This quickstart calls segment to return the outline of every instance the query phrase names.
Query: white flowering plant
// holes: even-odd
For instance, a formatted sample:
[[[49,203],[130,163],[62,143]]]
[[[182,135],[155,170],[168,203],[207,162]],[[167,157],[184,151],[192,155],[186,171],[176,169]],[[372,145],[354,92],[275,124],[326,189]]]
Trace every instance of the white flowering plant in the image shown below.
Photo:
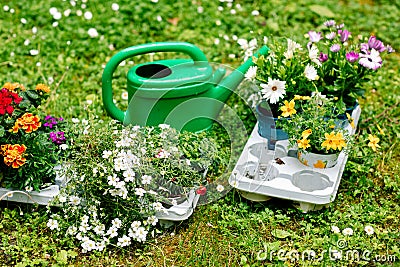
[[[315,89],[310,82],[317,79],[316,61],[309,57],[307,49],[302,47],[302,45],[289,38],[270,37],[268,38],[264,37],[264,44],[270,48],[269,55],[254,58],[254,62],[255,66],[252,66],[245,75],[246,79],[252,81],[256,82],[261,89],[257,94],[256,98],[268,104],[264,108],[271,109],[273,117],[278,117],[280,104],[285,100],[290,100],[296,95],[310,95]],[[257,47],[258,40],[254,39],[247,44],[244,40],[239,40],[239,43],[244,50],[245,58]]]
[[[64,175],[67,179],[66,185],[52,203],[59,208],[50,208],[53,212],[47,226],[59,234],[65,233],[79,243],[83,252],[101,251],[110,245],[121,247],[125,247],[137,242],[143,242],[157,233],[157,213],[167,212],[168,208],[186,199],[189,191],[201,188],[207,183],[207,171],[214,168],[218,161],[218,150],[215,143],[204,133],[197,134],[188,132],[180,133],[168,125],[162,124],[156,127],[124,126],[114,121],[107,123],[93,119],[89,120],[74,120],[74,124],[71,128],[74,138],[65,159]]]
[[[271,49],[269,55],[254,58],[255,66],[251,67],[245,76],[249,80],[258,81],[260,88],[260,97],[266,101],[275,115],[281,102],[292,99],[296,95],[309,96],[316,91],[328,96],[336,98],[335,106],[344,113],[346,107],[353,107],[356,103],[357,98],[364,96],[365,91],[364,86],[382,66],[383,62],[382,58],[384,54],[395,52],[392,47],[385,44],[372,35],[365,39],[360,35],[356,36],[346,29],[344,24],[338,24],[333,20],[328,20],[316,31],[312,30],[305,34],[305,39],[297,42],[289,38],[277,37],[264,38],[264,43]],[[239,44],[244,51],[245,59],[257,48],[257,38],[249,42],[240,38]]]

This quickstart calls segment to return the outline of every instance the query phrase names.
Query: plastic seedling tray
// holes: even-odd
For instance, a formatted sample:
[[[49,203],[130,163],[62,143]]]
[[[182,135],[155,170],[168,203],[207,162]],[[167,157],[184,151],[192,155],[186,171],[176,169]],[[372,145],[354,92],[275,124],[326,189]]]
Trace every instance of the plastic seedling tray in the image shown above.
[[[199,199],[200,195],[198,194],[193,190],[191,190],[188,195],[188,196],[185,201],[179,204],[171,206],[171,207],[163,210],[156,213],[156,216],[159,220],[160,224],[164,226],[164,227],[168,227],[172,226],[174,222],[178,221],[182,221],[188,219],[193,213]]]
[[[53,198],[58,195],[60,191],[60,187],[65,185],[65,176],[60,176],[56,172],[55,184],[47,187],[39,191],[33,191],[29,192],[20,190],[16,190],[3,188],[0,188],[0,200],[4,200],[16,202],[27,203],[35,203],[41,205],[48,205]],[[60,170],[62,166],[56,166],[55,169]]]
[[[233,171],[230,176],[229,181],[230,185],[238,190],[245,198],[255,201],[265,201],[273,197],[284,199],[292,200],[296,206],[305,212],[313,210],[318,210],[328,205],[335,200],[336,195],[347,160],[347,154],[340,152],[337,163],[334,167],[322,169],[305,166],[297,159],[297,150],[289,148],[288,140],[276,141],[275,150],[268,149],[268,140],[260,136],[257,131],[257,124],[251,134]],[[352,117],[356,126],[360,116],[361,110],[358,105],[352,113]],[[349,125],[345,125],[346,129],[352,134],[356,131]]]

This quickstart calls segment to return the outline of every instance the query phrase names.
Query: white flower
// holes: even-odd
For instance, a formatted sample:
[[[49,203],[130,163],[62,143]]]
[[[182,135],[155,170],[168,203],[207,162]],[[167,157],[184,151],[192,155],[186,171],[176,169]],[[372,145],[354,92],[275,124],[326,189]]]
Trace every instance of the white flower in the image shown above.
[[[160,124],[157,126],[163,130],[168,129],[170,128],[170,125],[166,124]]]
[[[317,66],[322,66],[322,64],[320,60],[319,59],[319,51],[316,45],[312,44],[310,48],[309,49],[309,57],[313,63],[314,62]]]
[[[259,16],[259,14],[260,14],[258,10],[254,10],[250,13],[254,16]]]
[[[160,202],[156,202],[152,204],[153,207],[155,211],[161,211],[163,208],[162,204]]]
[[[96,234],[100,235],[104,234],[105,226],[102,224],[95,226],[93,230]]]
[[[93,17],[92,13],[90,11],[86,11],[84,14],[84,18],[87,20],[91,20]]]
[[[145,195],[144,194],[147,192],[142,188],[135,188],[135,195],[137,195],[141,197]]]
[[[53,19],[57,20],[61,19],[62,15],[61,12],[56,11],[53,15],[52,13]]]
[[[81,245],[84,250],[89,251],[90,251],[96,248],[96,243],[92,240],[89,239],[87,240],[83,243]]]
[[[77,118],[72,118],[71,121],[75,124],[79,123],[81,121]]]
[[[110,227],[106,234],[107,235],[111,236],[109,237],[112,238],[118,235],[118,229],[114,227]]]
[[[112,226],[116,228],[120,228],[122,225],[122,221],[118,218],[114,218],[116,219],[113,219],[111,223],[112,223]]]
[[[370,235],[374,234],[374,228],[372,226],[368,225],[366,227],[365,225],[364,231],[368,234],[366,235]]]
[[[288,38],[287,41],[287,51],[284,52],[284,55],[286,59],[291,59],[293,56],[296,49],[301,50],[303,50],[302,49],[301,45],[292,40]]]
[[[69,197],[70,203],[70,204],[75,205],[79,205],[81,201],[79,197],[75,196],[71,196]]]
[[[304,73],[305,77],[310,80],[314,80],[318,79],[318,77],[317,70],[312,65],[308,64],[307,64],[305,68]]]
[[[154,156],[157,158],[168,158],[171,154],[167,151],[163,149],[161,149],[157,155]]]
[[[39,54],[39,50],[33,49],[31,51],[30,49],[30,54],[33,56],[35,56]]]
[[[152,177],[148,175],[143,175],[142,178],[142,184],[147,185],[145,184],[150,184],[152,179]]]
[[[224,191],[224,186],[220,184],[216,187],[216,189],[219,193],[220,192]]]
[[[121,99],[124,100],[128,100],[128,92],[123,92],[121,95]]]
[[[381,67],[382,65],[382,59],[381,59],[379,51],[373,49],[372,48],[370,54],[365,54],[361,53],[360,55],[359,64],[369,69],[375,70]]]
[[[61,146],[60,144],[60,149],[63,150],[64,150],[68,149],[68,145],[66,144],[62,144]]]
[[[108,183],[109,185],[116,186],[116,185],[119,181],[120,180],[115,173],[113,176],[108,176],[107,179],[108,179]]]
[[[61,203],[65,203],[67,200],[66,196],[60,195],[58,197],[58,201]]]
[[[336,226],[332,225],[334,226],[331,226],[331,231],[334,233],[340,233],[340,229]]]
[[[118,238],[118,241],[117,246],[122,247],[129,246],[131,243],[131,238],[125,235],[124,235],[120,238]]]
[[[90,28],[88,31],[88,33],[91,38],[95,38],[99,36],[99,35],[96,29],[94,28]]]
[[[345,228],[345,230],[344,228],[342,232],[343,234],[344,235],[349,236],[353,235],[353,230],[350,228]]]
[[[54,219],[49,219],[49,222],[48,220],[47,225],[51,230],[58,229],[59,225],[58,227],[58,221]]]
[[[155,216],[150,216],[149,218],[148,216],[147,223],[152,225],[155,226],[157,224],[158,220],[159,219]]]
[[[9,8],[10,9],[8,5],[4,5],[3,8],[3,10],[7,12],[8,10],[9,12]]]
[[[117,3],[113,3],[111,6],[112,10],[114,11],[118,11],[119,9],[119,5]]]
[[[125,177],[124,180],[126,182],[130,182],[134,181],[135,175],[136,175],[134,171],[131,169],[129,169],[123,172],[123,176]]]
[[[112,151],[106,150],[104,150],[103,153],[102,158],[108,159],[112,154]]]
[[[33,187],[31,186],[26,186],[25,189],[25,191],[29,192],[33,191]]]
[[[238,180],[234,180],[234,182],[233,180],[231,184],[233,188],[234,186],[235,188],[239,187],[239,181]]]
[[[251,66],[248,70],[245,75],[245,79],[248,80],[254,80],[256,76],[257,72],[257,66]]]
[[[28,21],[24,18],[20,18],[22,19],[20,20],[22,24],[26,24],[27,22]]]
[[[285,81],[281,81],[276,79],[271,79],[269,76],[268,80],[268,84],[263,84],[259,85],[263,88],[261,91],[263,94],[263,98],[267,99],[272,104],[274,104],[278,102],[280,98],[283,98],[286,93],[285,89],[286,83]]]
[[[146,241],[146,238],[148,231],[146,231],[144,227],[139,227],[136,231],[135,233],[137,241],[142,242]]]
[[[131,228],[135,231],[141,226],[141,222],[139,221],[135,221],[131,223]]]

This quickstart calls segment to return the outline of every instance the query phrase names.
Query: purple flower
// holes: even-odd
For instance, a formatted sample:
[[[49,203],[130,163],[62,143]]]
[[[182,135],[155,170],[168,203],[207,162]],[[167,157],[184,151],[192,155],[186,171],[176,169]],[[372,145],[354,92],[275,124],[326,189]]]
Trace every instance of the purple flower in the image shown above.
[[[336,36],[336,33],[335,32],[331,32],[324,37],[329,40],[333,40]]]
[[[351,63],[353,63],[358,60],[359,56],[359,54],[353,51],[346,53],[346,59]]]
[[[344,26],[343,22],[342,24],[336,25],[336,28],[339,29],[343,28]]]
[[[64,135],[64,132],[52,132],[48,135],[50,136],[49,139],[53,141],[52,142],[58,145],[60,145],[64,143],[66,139]]]
[[[320,62],[324,62],[328,60],[328,55],[321,52],[319,56],[319,60]]]
[[[360,48],[360,49],[363,53],[368,54],[369,52],[369,47],[367,43],[361,43]]]
[[[320,41],[323,37],[322,38],[322,34],[321,32],[309,31],[308,34],[311,42],[316,43]]]
[[[336,22],[333,20],[329,20],[325,22],[324,21],[324,25],[327,27],[331,27],[335,26]]]
[[[374,49],[373,48],[369,54],[360,54],[359,64],[369,69],[375,70],[381,67],[382,65],[382,60],[378,51]]]
[[[345,42],[349,39],[348,38],[351,34],[352,33],[347,30],[338,30],[338,33],[340,37],[341,42]]]
[[[389,45],[386,46],[386,51],[389,53],[393,53],[396,51]]]
[[[338,44],[334,44],[330,47],[330,51],[333,52],[338,52],[340,50],[341,46]]]
[[[370,49],[374,49],[379,52],[382,52],[386,50],[386,48],[384,44],[374,36],[371,36],[368,41],[369,50]]]

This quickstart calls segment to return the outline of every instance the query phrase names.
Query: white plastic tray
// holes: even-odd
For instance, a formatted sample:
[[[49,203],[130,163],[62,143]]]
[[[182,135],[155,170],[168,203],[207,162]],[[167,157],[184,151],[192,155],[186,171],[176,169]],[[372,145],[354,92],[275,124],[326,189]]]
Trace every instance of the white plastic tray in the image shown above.
[[[288,149],[288,140],[277,141],[275,150],[268,150],[268,140],[260,136],[257,131],[258,125],[256,125],[248,141],[245,146],[241,155],[229,179],[230,185],[240,191],[244,198],[256,201],[263,201],[273,197],[295,201],[303,211],[317,210],[325,206],[334,201],[347,159],[347,155],[342,152],[339,155],[337,164],[332,168],[320,169],[306,166],[299,162],[296,156],[298,151]],[[356,126],[360,116],[361,110],[358,105],[351,115]],[[345,127],[352,135],[356,131],[349,124]],[[276,158],[280,158],[285,164],[277,164]]]

